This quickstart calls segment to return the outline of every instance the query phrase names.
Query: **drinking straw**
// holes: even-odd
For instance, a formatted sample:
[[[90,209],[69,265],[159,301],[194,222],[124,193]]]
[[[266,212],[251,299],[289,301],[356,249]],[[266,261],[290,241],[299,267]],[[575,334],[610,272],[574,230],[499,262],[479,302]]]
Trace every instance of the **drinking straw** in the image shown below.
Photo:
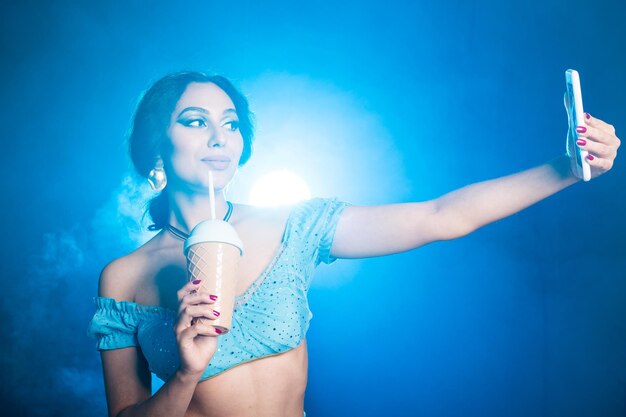
[[[216,219],[215,206],[215,198],[214,185],[212,171],[209,171],[209,193],[210,201],[211,219],[214,220]]]

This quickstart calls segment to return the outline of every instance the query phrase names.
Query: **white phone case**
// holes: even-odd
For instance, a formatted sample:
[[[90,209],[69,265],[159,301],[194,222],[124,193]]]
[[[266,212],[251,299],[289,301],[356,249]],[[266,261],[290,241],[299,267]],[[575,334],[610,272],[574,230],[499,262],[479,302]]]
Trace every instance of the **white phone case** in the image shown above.
[[[566,86],[567,90],[565,104],[569,120],[569,141],[573,141],[573,143],[567,143],[567,149],[568,155],[575,160],[577,172],[577,176],[588,182],[591,178],[590,167],[586,159],[588,152],[578,147],[575,143],[578,138],[578,134],[576,131],[576,126],[585,126],[583,106],[579,75],[576,70],[568,69],[565,74],[566,76]]]

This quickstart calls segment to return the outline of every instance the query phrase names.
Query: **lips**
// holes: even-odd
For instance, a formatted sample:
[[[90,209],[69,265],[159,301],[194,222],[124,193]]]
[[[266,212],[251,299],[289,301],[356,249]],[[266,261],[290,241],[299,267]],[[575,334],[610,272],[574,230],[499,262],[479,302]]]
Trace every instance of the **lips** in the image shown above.
[[[222,155],[217,155],[213,156],[210,156],[202,158],[202,161],[211,167],[216,170],[223,170],[227,169],[230,164],[231,160],[229,157]]]

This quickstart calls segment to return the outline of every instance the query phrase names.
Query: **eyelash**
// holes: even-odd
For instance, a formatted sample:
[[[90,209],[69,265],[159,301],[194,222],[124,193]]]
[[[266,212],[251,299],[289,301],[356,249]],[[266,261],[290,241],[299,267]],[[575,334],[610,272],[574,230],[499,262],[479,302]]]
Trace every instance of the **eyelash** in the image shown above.
[[[207,127],[206,122],[202,119],[190,119],[184,123],[185,126],[192,127]],[[224,123],[223,126],[225,126],[230,125],[230,129],[229,127],[228,130],[233,132],[238,130],[239,128],[239,122],[235,120],[234,120]],[[203,124],[201,125],[192,125],[197,122],[199,122]]]
[[[224,126],[229,125],[230,125],[230,128],[228,130],[233,132],[238,130],[239,128],[239,122],[235,120],[233,120],[224,124]]]
[[[206,127],[206,123],[201,119],[191,119],[184,122],[184,125],[190,127]],[[197,122],[201,122],[202,124],[202,126],[193,124]]]

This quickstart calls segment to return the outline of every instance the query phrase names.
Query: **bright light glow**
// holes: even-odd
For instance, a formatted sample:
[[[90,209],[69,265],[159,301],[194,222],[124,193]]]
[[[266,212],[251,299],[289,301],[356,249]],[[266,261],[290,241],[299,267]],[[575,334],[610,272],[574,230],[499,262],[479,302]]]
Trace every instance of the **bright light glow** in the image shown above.
[[[310,190],[307,184],[301,177],[290,171],[284,169],[271,172],[263,176],[255,182],[251,189],[249,202],[253,205],[260,206],[276,206],[292,204],[304,200],[311,198]]]

